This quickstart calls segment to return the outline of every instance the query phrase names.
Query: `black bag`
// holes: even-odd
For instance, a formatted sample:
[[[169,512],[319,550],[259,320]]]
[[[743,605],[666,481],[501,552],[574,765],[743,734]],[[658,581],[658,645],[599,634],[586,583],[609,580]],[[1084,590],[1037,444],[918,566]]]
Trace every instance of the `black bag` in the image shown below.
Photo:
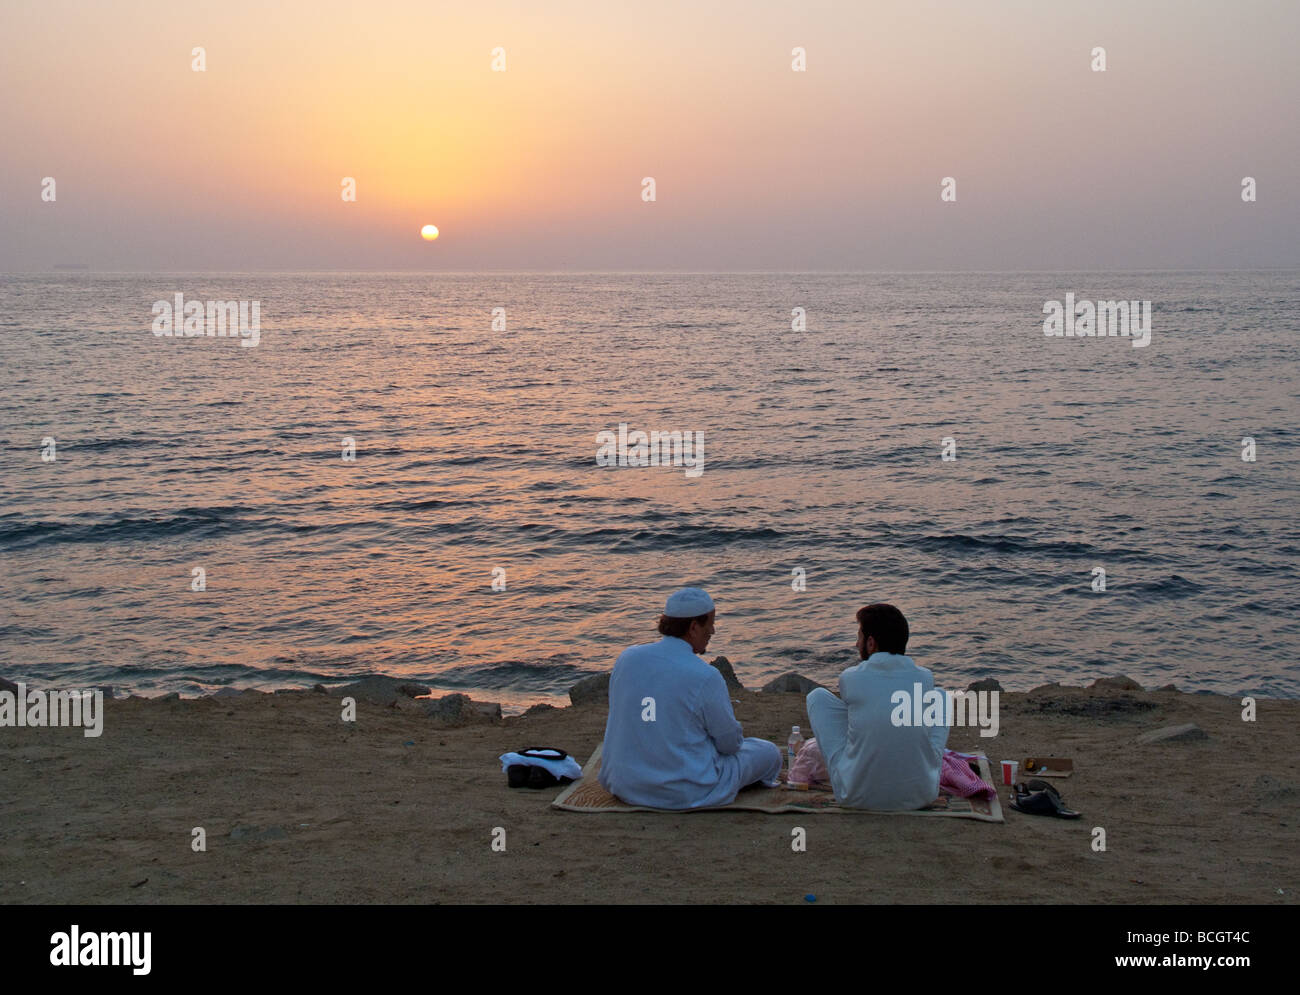
[[[528,788],[543,789],[571,783],[573,779],[568,777],[557,777],[544,767],[527,764],[511,764],[507,769],[508,787],[513,788]],[[565,751],[551,747],[529,747],[515,752],[523,756],[556,761],[566,759],[569,755]]]

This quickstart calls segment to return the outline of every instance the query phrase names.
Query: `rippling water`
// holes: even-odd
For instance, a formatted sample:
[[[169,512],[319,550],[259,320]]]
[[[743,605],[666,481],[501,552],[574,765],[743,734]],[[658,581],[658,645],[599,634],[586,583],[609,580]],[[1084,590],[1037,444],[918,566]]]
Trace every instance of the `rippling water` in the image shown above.
[[[684,583],[707,587],[720,607],[710,656],[726,654],[749,686],[792,668],[827,681],[854,661],[854,610],[872,600],[898,603],[912,623],[911,654],[947,687],[990,673],[1011,690],[1123,672],[1150,686],[1297,695],[1297,358],[1300,274],[1256,273],[721,275],[75,275],[0,277],[0,498],[0,647],[5,675],[48,684],[110,683],[138,691],[297,686],[389,672],[519,705],[561,694],[586,671],[607,668],[624,645],[649,640],[665,594]],[[1080,299],[1151,299],[1153,340],[1045,338],[1042,305],[1072,292]],[[153,301],[260,300],[261,340],[253,349],[223,338],[160,338],[150,333]],[[596,434],[628,429],[704,432],[704,470],[598,466]],[[794,307],[807,309],[807,330],[791,330]],[[1256,439],[1256,462],[1240,459],[1245,436]],[[43,438],[55,437],[57,460],[41,460]],[[205,570],[206,591],[191,591],[192,568]],[[1094,567],[1106,570],[1106,592],[1092,591]],[[341,459],[343,438],[355,438],[356,461]],[[955,440],[957,459],[941,459],[942,438]],[[506,331],[493,331],[493,308],[505,308]],[[791,589],[795,568],[806,572],[806,591]]]

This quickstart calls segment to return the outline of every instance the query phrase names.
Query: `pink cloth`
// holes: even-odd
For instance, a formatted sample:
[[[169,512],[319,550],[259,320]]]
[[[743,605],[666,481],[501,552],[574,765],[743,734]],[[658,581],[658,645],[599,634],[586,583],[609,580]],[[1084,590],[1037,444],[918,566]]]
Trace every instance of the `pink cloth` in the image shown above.
[[[815,738],[810,738],[804,742],[788,772],[787,781],[795,783],[829,783],[829,777],[826,765],[820,749]]]
[[[944,749],[941,766],[940,792],[959,797],[992,797],[996,795],[996,789],[983,780],[967,759],[954,751]],[[799,783],[829,783],[829,776],[823,756],[815,738],[810,738],[801,747],[787,775],[787,781]]]
[[[940,784],[940,792],[961,797],[992,797],[996,795],[996,789],[983,780],[981,776],[971,767],[968,760],[951,750],[945,750],[942,758]]]

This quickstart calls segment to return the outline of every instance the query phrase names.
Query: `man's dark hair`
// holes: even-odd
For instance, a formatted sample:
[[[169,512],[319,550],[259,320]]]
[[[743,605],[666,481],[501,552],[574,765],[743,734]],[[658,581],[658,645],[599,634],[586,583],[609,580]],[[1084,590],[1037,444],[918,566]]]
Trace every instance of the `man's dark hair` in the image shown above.
[[[879,651],[895,654],[904,655],[910,632],[907,621],[899,609],[888,603],[876,603],[861,608],[857,613],[856,617],[865,642],[867,636],[873,637]]]
[[[658,623],[658,632],[663,635],[684,639],[692,623],[698,622],[702,625],[706,625],[711,613],[707,613],[691,618],[679,618],[662,615]]]

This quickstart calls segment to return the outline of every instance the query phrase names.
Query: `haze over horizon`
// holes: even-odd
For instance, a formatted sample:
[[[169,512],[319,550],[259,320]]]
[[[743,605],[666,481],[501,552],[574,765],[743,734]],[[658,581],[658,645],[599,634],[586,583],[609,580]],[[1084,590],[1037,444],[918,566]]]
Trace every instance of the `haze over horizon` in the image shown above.
[[[292,2],[270,11],[247,1],[185,10],[150,0],[113,5],[21,0],[0,12],[7,49],[0,78],[10,98],[0,110],[0,271],[25,272],[80,262],[95,271],[794,272],[1224,270],[1300,267],[1300,198],[1296,191],[1300,131],[1290,124],[1300,92],[1300,4],[1258,0],[1232,5],[1204,2],[1034,4],[1017,0],[978,10],[953,2],[850,4],[718,3],[705,11],[677,1],[652,11],[606,9],[595,3],[483,3],[471,11],[405,2],[366,7]],[[956,201],[939,199],[943,177],[956,179]],[[343,177],[356,179],[356,202],[339,197]],[[1257,181],[1257,202],[1242,201],[1243,177]],[[1106,71],[1092,71],[1092,49],[1105,47]],[[806,72],[791,71],[794,48],[806,50]],[[642,200],[642,178],[655,178],[655,201]],[[55,178],[56,200],[42,200],[43,178]],[[192,70],[194,47],[204,47],[205,71]],[[421,225],[440,228],[438,241],[421,241]],[[504,49],[505,72],[492,70],[496,48]]]

